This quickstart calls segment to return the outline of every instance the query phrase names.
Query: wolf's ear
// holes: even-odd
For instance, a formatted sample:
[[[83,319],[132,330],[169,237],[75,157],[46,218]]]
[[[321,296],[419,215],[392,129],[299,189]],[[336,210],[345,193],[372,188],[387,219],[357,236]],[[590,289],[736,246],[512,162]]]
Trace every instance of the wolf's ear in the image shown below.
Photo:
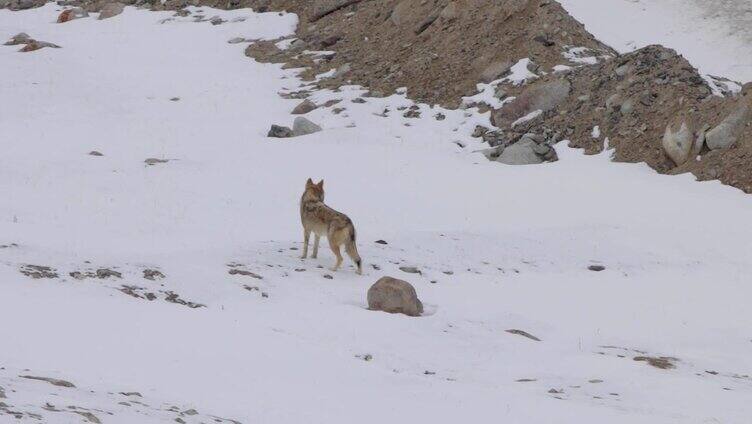
[[[323,189],[324,184],[324,180],[323,179],[316,185],[321,189]]]
[[[309,187],[314,185],[313,180],[310,178],[308,178],[306,182],[306,187]]]

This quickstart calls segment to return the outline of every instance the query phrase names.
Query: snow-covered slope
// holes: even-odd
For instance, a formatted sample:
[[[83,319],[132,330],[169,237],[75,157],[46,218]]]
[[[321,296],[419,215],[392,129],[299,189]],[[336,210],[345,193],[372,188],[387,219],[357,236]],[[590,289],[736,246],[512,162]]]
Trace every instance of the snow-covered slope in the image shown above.
[[[746,0],[558,0],[567,10],[600,40],[622,52],[626,52],[652,44],[662,44],[678,51],[703,73],[732,79],[744,83],[752,81],[752,2]]]
[[[0,353],[0,423],[18,414],[22,420],[64,423],[95,419],[104,423],[207,422],[215,416],[250,423],[506,422],[511,423],[746,423],[751,412],[752,343],[748,272],[752,257],[752,199],[717,182],[697,183],[687,176],[661,177],[643,165],[612,164],[606,155],[586,157],[560,143],[558,163],[528,167],[509,167],[486,161],[470,133],[487,115],[420,106],[421,118],[403,118],[404,95],[352,103],[363,91],[355,87],[313,94],[315,102],[342,101],[309,114],[325,131],[304,137],[280,140],[265,137],[271,123],[290,125],[296,100],[284,100],[277,93],[300,89],[294,71],[252,62],[243,55],[244,44],[227,44],[232,37],[273,38],[293,32],[296,16],[203,10],[204,16],[222,15],[228,22],[218,25],[127,8],[121,16],[99,22],[92,17],[55,25],[55,5],[24,12],[0,11],[0,38],[21,31],[63,47],[22,54],[14,47],[0,46],[0,144]],[[318,260],[299,260],[301,235],[297,203],[307,177],[324,178],[328,202],[354,219],[367,272],[358,277],[350,266],[332,274],[332,253],[323,248]],[[367,311],[365,301],[367,288],[384,274],[410,280],[426,306],[426,316],[415,318]],[[77,387],[56,387],[28,376],[64,379]],[[535,341],[506,330],[522,330],[540,339]],[[417,266],[422,274],[400,272],[402,266]],[[146,158],[169,159],[167,163],[144,164]]]

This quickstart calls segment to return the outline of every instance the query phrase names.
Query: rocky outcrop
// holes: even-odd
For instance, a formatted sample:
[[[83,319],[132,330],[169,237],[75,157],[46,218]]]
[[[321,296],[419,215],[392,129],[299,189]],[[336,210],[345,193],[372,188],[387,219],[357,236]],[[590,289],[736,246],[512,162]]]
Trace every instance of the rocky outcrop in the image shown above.
[[[414,317],[419,316],[423,313],[423,306],[413,286],[405,281],[390,277],[383,277],[369,288],[367,295],[368,310],[382,311],[390,313],[399,313]]]

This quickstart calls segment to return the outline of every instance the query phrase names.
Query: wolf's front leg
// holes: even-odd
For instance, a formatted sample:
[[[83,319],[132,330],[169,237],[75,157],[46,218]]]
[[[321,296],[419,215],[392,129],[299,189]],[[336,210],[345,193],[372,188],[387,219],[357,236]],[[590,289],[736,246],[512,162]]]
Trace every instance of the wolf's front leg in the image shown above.
[[[308,248],[310,235],[310,231],[305,229],[304,230],[304,237],[303,248],[302,259],[306,259],[308,254]],[[314,247],[314,252],[316,251]],[[315,258],[315,253],[314,256]]]
[[[312,258],[316,259],[317,258],[319,245],[320,240],[320,236],[318,235],[314,235],[314,240],[313,247]]]

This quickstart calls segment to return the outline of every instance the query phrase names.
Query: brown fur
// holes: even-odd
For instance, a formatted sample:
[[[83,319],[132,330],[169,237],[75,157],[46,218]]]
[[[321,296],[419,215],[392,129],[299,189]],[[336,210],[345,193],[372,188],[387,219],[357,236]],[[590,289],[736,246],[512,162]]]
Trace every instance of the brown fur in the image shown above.
[[[314,241],[312,258],[317,258],[320,238],[323,236],[327,238],[330,246],[336,258],[336,263],[331,271],[337,271],[343,260],[340,250],[343,244],[346,252],[356,265],[358,274],[362,274],[362,262],[357,250],[355,229],[351,220],[346,215],[331,208],[324,203],[323,180],[316,184],[309,178],[306,183],[306,188],[301,198],[300,207],[301,219],[304,231],[303,259],[307,258],[310,234],[314,233]]]

